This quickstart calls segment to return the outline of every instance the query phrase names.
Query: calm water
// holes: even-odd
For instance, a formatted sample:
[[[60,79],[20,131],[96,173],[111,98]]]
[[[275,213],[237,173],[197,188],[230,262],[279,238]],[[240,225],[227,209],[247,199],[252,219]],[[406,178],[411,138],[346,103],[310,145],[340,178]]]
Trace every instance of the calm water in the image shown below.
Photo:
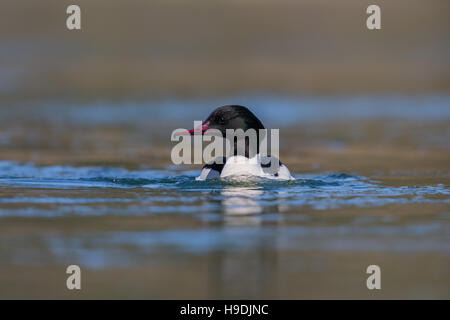
[[[370,97],[287,99],[270,97],[239,99],[242,104],[253,101],[254,109],[268,127],[281,126],[282,158],[291,169],[296,181],[283,182],[258,179],[247,181],[224,180],[194,181],[201,168],[171,165],[169,132],[178,127],[189,127],[193,120],[203,119],[218,101],[164,102],[151,106],[140,103],[65,105],[55,102],[23,103],[11,108],[0,108],[0,153],[0,297],[56,297],[236,298],[319,298],[338,297],[427,298],[431,297],[450,298],[450,199],[449,142],[450,98],[443,96],[420,97]],[[83,290],[76,294],[65,289],[65,266],[76,263],[83,269]],[[365,289],[366,269],[369,264],[381,265],[384,289],[376,294]]]

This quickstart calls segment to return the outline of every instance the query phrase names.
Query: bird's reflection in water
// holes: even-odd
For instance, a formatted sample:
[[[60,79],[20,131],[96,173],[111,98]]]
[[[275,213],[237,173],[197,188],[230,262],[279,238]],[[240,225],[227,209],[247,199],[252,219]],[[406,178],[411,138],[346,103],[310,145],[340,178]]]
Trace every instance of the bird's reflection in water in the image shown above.
[[[209,268],[210,284],[210,294],[217,298],[237,298],[252,297],[269,298],[275,296],[277,291],[276,287],[279,261],[278,251],[274,249],[277,243],[277,233],[274,229],[278,223],[268,222],[269,232],[265,229],[262,199],[266,191],[254,186],[249,187],[229,186],[221,192],[222,197],[221,204],[223,212],[223,229],[231,231],[222,233],[224,237],[233,237],[234,232],[253,232],[249,245],[248,239],[243,238],[242,250],[224,248],[213,253],[213,261]]]
[[[221,191],[221,195],[223,196],[222,205],[224,213],[224,224],[230,226],[239,226],[243,225],[248,226],[261,224],[261,214],[263,210],[262,206],[256,201],[263,193],[263,191],[255,188],[231,186]]]

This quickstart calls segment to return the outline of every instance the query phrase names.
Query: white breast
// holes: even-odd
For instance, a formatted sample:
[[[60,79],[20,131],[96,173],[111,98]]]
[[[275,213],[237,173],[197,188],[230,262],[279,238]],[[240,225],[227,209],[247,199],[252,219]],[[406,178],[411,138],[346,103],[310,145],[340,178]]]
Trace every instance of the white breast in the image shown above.
[[[220,177],[239,176],[247,175],[252,176],[263,176],[265,175],[261,167],[258,155],[250,159],[243,156],[233,156],[228,158],[220,175]]]
[[[289,171],[287,167],[283,164],[279,167],[277,172],[274,174],[270,174],[264,171],[261,165],[261,155],[257,155],[250,159],[243,156],[234,156],[228,158],[220,175],[220,177],[239,176],[255,176],[272,179],[281,180],[294,180]]]
[[[213,178],[256,176],[270,179],[281,180],[294,180],[286,166],[282,164],[278,167],[271,168],[267,166],[267,161],[270,157],[263,157],[266,165],[262,166],[261,162],[262,156],[257,155],[253,158],[249,159],[242,156],[233,156],[228,158],[222,168],[218,168],[220,171],[213,169],[218,167],[210,166],[205,166],[200,175],[196,180],[207,180]],[[275,158],[271,158],[278,163],[280,161]]]

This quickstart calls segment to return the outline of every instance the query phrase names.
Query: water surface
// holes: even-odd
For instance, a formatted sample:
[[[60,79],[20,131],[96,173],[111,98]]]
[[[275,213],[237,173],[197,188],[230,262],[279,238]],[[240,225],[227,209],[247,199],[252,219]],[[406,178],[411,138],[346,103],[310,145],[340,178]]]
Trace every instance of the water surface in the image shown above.
[[[235,98],[246,104],[254,102],[256,112],[268,127],[281,127],[281,156],[295,177],[295,181],[275,181],[260,179],[195,181],[201,166],[175,166],[170,163],[170,131],[206,117],[211,105],[222,101],[157,102],[152,105],[95,103],[83,105],[42,102],[42,106],[22,104],[12,109],[1,108],[0,151],[0,290],[0,297],[119,298],[409,298],[450,297],[450,219],[448,98],[440,96],[410,97],[290,98]],[[65,267],[75,263],[83,269],[83,290],[75,294],[65,289]],[[366,268],[372,264],[379,264],[383,273],[383,291],[375,293],[365,288]],[[272,107],[277,102],[278,114]]]

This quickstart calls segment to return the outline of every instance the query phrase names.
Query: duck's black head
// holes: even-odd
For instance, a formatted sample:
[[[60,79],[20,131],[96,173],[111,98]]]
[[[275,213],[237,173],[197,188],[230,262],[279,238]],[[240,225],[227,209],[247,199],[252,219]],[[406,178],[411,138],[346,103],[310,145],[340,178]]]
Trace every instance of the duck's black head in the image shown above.
[[[260,138],[266,136],[264,131],[260,132],[261,129],[265,129],[260,120],[246,107],[238,105],[227,105],[218,108],[213,111],[203,123],[202,125],[194,129],[187,131],[182,134],[204,134],[207,130],[212,129],[218,130],[224,138],[228,138],[227,131],[228,129],[237,130],[242,129],[241,133],[236,133],[230,137],[230,142],[232,142],[232,154],[237,155],[241,155],[252,158],[255,154],[259,153]],[[249,129],[254,130],[256,140],[255,143],[250,143],[250,138],[246,135]],[[238,147],[238,141],[244,141],[244,146],[242,150]]]
[[[255,129],[257,133],[259,129],[264,129],[264,127],[260,120],[247,108],[243,106],[237,105],[227,105],[218,108],[213,111],[203,123],[202,127],[188,131],[192,134],[199,132],[204,132],[209,129],[214,129],[219,130],[224,137],[226,134],[226,129],[235,129],[233,130],[241,129],[244,131],[251,129]]]

